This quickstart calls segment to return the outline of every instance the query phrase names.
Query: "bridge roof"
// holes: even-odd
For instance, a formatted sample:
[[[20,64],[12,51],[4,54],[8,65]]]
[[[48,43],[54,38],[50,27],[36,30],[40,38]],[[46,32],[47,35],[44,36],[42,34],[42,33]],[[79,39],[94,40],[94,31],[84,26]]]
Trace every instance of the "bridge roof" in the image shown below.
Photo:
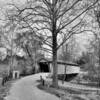
[[[79,65],[73,62],[60,60],[57,60],[57,64],[65,65],[74,66],[79,66]],[[38,62],[43,62],[52,63],[52,59],[41,58],[41,60],[40,58]]]

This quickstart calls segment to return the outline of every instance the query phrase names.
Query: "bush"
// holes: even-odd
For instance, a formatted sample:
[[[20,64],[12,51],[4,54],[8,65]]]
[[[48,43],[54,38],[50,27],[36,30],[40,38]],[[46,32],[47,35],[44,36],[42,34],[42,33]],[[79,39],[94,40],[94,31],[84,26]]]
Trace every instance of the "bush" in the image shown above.
[[[20,75],[23,76],[35,74],[35,68],[24,68],[21,73]]]
[[[93,76],[87,75],[89,76],[83,76],[84,81],[85,80],[88,80],[92,82],[99,82],[100,81],[100,77],[96,76],[97,77]]]

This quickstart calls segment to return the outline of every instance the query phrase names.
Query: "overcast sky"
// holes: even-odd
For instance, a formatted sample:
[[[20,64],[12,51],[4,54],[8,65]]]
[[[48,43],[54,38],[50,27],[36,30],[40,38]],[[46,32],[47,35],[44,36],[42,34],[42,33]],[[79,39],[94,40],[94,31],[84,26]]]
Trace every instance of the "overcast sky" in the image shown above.
[[[6,5],[5,4],[13,1],[15,2],[18,1],[16,2],[20,1],[20,2],[24,0],[0,0],[0,6]]]
[[[13,2],[21,4],[22,3],[27,0],[0,0],[0,7],[3,8],[4,8],[7,3],[9,3]]]
[[[0,0],[0,7],[4,7],[4,5],[12,1],[13,0]]]

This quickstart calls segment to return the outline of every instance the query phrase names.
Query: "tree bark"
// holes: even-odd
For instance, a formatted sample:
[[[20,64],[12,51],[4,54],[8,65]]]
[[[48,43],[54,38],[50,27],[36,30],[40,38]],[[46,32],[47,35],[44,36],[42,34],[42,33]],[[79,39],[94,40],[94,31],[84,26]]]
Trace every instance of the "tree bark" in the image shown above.
[[[53,55],[53,60],[52,58],[53,62],[52,60],[53,66],[53,85],[56,89],[58,86],[58,79],[57,75],[58,71],[57,60],[57,40],[56,27],[56,21],[55,16],[53,16],[52,29],[52,47],[53,45],[52,49]]]
[[[98,78],[100,78],[100,39],[99,42],[99,49],[98,53],[99,57],[99,62],[98,73]],[[100,86],[100,81],[99,84]]]
[[[58,88],[58,74],[57,76],[58,71],[57,60],[57,31],[56,33],[57,30],[57,26],[56,28],[57,24],[56,26],[57,22],[57,18],[56,20],[57,16],[57,13],[55,12],[56,4],[56,0],[52,0],[52,9],[51,7],[52,13],[52,47],[53,45],[52,49],[53,55],[53,60],[52,58],[53,62],[52,60],[53,68],[53,86],[56,88]]]
[[[58,70],[57,61],[57,39],[55,35],[53,35],[53,50],[52,48],[53,52],[53,63],[52,61],[53,65],[53,85],[56,89],[58,86],[58,79],[57,74]]]

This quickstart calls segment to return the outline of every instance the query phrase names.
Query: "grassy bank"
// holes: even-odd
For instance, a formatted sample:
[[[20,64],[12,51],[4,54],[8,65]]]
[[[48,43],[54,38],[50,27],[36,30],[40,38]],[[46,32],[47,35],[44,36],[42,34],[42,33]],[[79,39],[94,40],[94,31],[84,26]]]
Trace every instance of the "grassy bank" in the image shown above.
[[[0,100],[4,100],[2,99],[9,94],[9,90],[11,86],[11,85],[14,81],[13,80],[11,81],[6,82],[4,86],[0,85]]]
[[[99,92],[95,91],[96,92],[92,91],[88,91],[87,89],[87,91],[70,88],[67,88],[65,89],[61,87],[60,87],[57,89],[56,89],[52,87],[47,87],[40,84],[38,87],[40,89],[44,91],[54,95],[60,98],[62,99],[60,100],[100,100],[100,90]]]

